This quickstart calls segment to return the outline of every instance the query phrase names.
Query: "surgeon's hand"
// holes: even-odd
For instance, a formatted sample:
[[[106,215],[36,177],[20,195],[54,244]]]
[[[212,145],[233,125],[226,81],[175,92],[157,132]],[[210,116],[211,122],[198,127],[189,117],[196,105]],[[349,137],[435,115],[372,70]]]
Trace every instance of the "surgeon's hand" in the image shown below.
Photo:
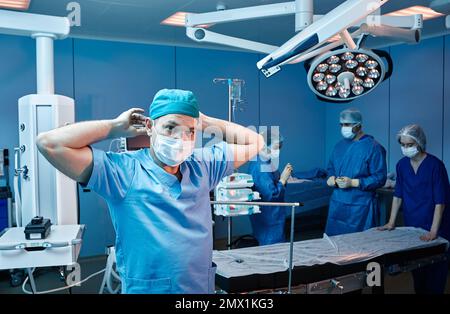
[[[145,109],[137,108],[133,108],[124,112],[117,117],[113,120],[113,126],[110,137],[112,138],[123,137],[135,137],[135,136],[147,134],[145,126],[146,120],[148,118],[143,115]]]
[[[395,229],[395,224],[393,223],[388,223],[383,226],[377,228],[377,230],[382,231],[386,231],[386,230],[390,231]]]
[[[438,237],[437,232],[429,231],[431,232],[429,232],[424,235],[420,236],[420,238],[423,242],[424,241],[428,242],[434,240]]]
[[[327,181],[327,185],[331,187],[335,187],[336,183],[336,181],[334,180],[336,180],[335,176],[330,176],[332,177],[329,177]]]
[[[335,181],[339,188],[343,189],[354,188],[359,187],[359,180],[357,179],[353,179],[346,177],[337,177]]]
[[[283,171],[280,176],[280,182],[284,185],[286,185],[287,180],[288,180],[292,173],[293,169],[292,165],[288,163],[285,167]]]
[[[346,177],[338,177],[337,179],[336,177],[336,182],[339,188],[344,189],[346,189],[352,187],[351,183],[352,183],[350,178]]]

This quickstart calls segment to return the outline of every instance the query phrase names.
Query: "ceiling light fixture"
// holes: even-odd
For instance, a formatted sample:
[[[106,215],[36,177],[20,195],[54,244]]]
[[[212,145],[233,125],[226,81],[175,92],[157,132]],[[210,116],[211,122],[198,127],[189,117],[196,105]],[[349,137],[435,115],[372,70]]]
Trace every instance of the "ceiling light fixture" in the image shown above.
[[[7,9],[26,10],[28,9],[30,4],[30,0],[0,0],[0,8]]]
[[[189,12],[184,12],[180,11],[175,13],[162,21],[161,24],[164,25],[177,26],[184,27],[185,25],[185,19],[187,14],[189,14]],[[213,25],[211,24],[203,24],[198,27],[207,28]]]
[[[444,16],[444,14],[437,12],[430,8],[423,6],[414,6],[385,14],[388,16],[407,16],[417,14],[422,14],[423,16],[423,20],[427,20],[432,19],[439,17]]]

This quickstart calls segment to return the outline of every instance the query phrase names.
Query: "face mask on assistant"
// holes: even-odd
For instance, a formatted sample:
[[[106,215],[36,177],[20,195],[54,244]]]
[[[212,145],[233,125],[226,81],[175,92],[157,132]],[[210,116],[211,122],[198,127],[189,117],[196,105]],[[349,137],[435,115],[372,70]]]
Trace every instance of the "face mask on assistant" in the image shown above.
[[[403,155],[409,158],[412,158],[416,156],[419,152],[417,146],[408,147],[404,147],[402,146],[401,148]]]

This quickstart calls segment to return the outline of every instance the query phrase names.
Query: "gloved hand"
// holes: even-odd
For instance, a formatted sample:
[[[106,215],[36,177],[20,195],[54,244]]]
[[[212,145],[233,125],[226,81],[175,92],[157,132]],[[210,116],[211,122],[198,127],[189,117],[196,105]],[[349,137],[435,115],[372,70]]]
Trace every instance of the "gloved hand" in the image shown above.
[[[344,189],[350,188],[355,187],[353,188],[359,187],[359,180],[357,179],[353,179],[346,177],[338,177],[337,179],[336,177],[336,182],[339,188]]]
[[[330,176],[332,177],[329,177],[327,181],[327,185],[331,187],[335,187],[336,181],[334,180],[336,180],[335,176]]]
[[[293,169],[292,165],[288,163],[285,167],[283,171],[280,176],[280,180],[279,181],[284,185],[286,185],[286,183],[289,178],[290,177],[293,170]]]

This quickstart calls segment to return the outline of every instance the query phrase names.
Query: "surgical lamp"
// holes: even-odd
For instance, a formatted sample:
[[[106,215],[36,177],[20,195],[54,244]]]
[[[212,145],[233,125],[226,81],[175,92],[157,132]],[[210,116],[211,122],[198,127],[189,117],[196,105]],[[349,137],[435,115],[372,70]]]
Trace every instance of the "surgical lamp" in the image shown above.
[[[386,74],[386,66],[380,57],[374,51],[363,49],[353,50],[346,48],[328,52],[318,57],[310,64],[307,76],[308,84],[311,89],[319,98],[334,101],[349,101],[368,93],[375,89],[384,79],[389,77],[392,72],[392,64],[388,67],[390,72]],[[391,64],[390,57],[388,63]]]
[[[283,65],[312,60],[308,73],[308,82],[310,87],[321,99],[329,101],[349,101],[366,94],[371,91],[392,73],[392,63],[389,57],[364,48],[364,39],[368,36],[394,38],[403,42],[416,43],[420,40],[420,31],[423,26],[423,17],[419,14],[407,16],[396,16],[380,15],[377,11],[389,0],[348,0],[324,15],[314,15],[313,0],[295,0],[295,1],[197,14],[187,13],[185,23],[187,36],[196,41],[215,43],[267,54],[264,58],[257,62],[257,66],[265,76],[269,77],[280,71]],[[295,14],[295,29],[298,33],[280,47],[225,35],[213,32],[200,26],[268,17],[289,15]],[[382,61],[382,57],[388,61],[387,65]]]

